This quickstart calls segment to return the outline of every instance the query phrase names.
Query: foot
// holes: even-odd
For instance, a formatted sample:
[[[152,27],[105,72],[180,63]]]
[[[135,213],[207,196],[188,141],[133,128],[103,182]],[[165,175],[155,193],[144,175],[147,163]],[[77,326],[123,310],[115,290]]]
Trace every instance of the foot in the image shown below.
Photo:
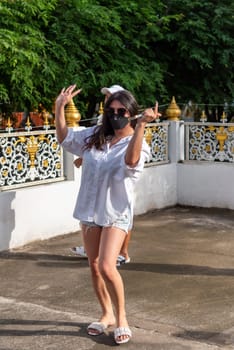
[[[129,327],[119,327],[114,330],[114,337],[115,341],[117,344],[121,344],[129,342],[130,338],[132,337],[132,333]]]
[[[110,317],[103,316],[100,320],[101,321],[96,322],[92,322],[87,328],[87,332],[89,335],[96,336],[104,333],[105,330],[109,327],[113,326],[115,323],[115,318],[114,316]]]
[[[92,322],[87,328],[87,333],[92,336],[97,336],[103,334],[105,330],[107,327],[108,326],[103,323],[99,322]]]
[[[81,257],[87,258],[87,255],[85,251],[83,246],[76,246],[78,247],[74,247],[70,248],[70,251],[74,254]]]
[[[130,258],[127,254],[127,256],[125,256],[121,254],[119,255],[118,256],[116,266],[119,267],[120,265],[129,263],[131,259]]]

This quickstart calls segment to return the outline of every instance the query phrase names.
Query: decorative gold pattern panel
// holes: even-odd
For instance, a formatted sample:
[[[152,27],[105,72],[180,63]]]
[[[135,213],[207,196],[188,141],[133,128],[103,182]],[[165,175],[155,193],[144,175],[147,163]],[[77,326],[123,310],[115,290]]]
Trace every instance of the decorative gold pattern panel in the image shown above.
[[[146,141],[150,147],[151,149],[151,159],[149,163],[158,163],[162,162],[163,163],[168,162],[168,123],[149,123],[145,129],[145,137]]]
[[[223,162],[234,162],[234,124],[222,123],[185,123],[186,133],[186,160],[210,161]]]
[[[33,185],[35,181],[38,185],[40,182],[45,183],[45,180],[57,180],[63,177],[62,150],[58,144],[56,139],[55,130],[46,131],[38,131],[14,133],[5,133],[0,135],[0,185],[1,189],[9,186],[16,187],[20,187],[23,185]]]

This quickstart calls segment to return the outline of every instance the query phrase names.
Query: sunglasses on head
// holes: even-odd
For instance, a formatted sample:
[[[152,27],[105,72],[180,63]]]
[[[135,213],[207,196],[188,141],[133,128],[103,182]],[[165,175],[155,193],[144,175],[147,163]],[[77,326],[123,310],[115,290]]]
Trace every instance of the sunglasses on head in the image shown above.
[[[111,116],[117,115],[121,117],[124,117],[127,110],[124,108],[117,108],[117,109],[109,107],[110,108],[105,109],[105,112],[108,117],[113,117]]]

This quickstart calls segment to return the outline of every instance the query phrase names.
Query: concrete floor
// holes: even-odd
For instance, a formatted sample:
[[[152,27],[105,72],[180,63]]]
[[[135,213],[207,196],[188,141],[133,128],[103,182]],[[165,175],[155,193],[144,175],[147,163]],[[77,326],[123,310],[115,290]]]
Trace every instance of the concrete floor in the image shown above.
[[[127,345],[121,345],[121,349],[148,350],[199,350],[234,349],[234,211],[223,209],[207,209],[184,207],[175,207],[166,209],[153,211],[135,218],[134,229],[130,246],[131,262],[120,268],[121,274],[125,282],[126,300],[128,319],[134,337]],[[83,243],[79,232],[43,241],[37,242],[13,251],[0,253],[0,350],[83,350],[103,350],[116,346],[113,340],[112,329],[99,337],[91,337],[86,334],[86,326],[91,322],[98,319],[100,310],[92,289],[87,260],[73,256],[69,253],[69,247]]]

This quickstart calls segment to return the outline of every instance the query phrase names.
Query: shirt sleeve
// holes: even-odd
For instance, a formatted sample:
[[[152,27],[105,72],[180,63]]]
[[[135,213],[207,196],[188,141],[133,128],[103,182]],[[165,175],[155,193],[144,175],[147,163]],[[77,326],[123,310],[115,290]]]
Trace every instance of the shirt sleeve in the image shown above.
[[[127,176],[128,176],[137,180],[139,177],[144,168],[144,163],[149,161],[151,156],[151,151],[149,146],[145,140],[146,139],[143,139],[142,148],[140,158],[138,162],[135,166],[136,167],[131,167],[125,164],[125,157],[122,158],[122,161],[125,165],[125,169]]]
[[[83,156],[85,141],[86,138],[92,135],[96,126],[92,127],[86,128],[85,129],[75,130],[71,128],[68,128],[68,132],[66,137],[61,144],[61,145],[66,151],[78,156],[81,157]]]

